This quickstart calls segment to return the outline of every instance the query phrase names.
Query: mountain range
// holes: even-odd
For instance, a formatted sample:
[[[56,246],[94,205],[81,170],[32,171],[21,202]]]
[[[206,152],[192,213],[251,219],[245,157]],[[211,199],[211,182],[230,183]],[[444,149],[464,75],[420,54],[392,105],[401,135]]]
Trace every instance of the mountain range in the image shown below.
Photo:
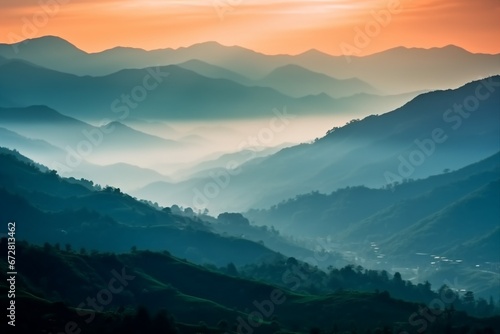
[[[500,216],[500,54],[475,54],[452,45],[428,49],[399,47],[363,57],[330,55],[314,50],[295,55],[267,55],[240,47],[208,42],[175,49],[146,50],[120,47],[89,54],[60,37],[46,36],[0,47],[0,218],[10,230],[0,236],[1,253],[16,256],[0,256],[0,299],[7,304],[14,285],[20,332],[56,332],[211,334],[340,333],[495,333],[500,322],[499,268]]]
[[[386,293],[373,293],[343,290],[327,295],[308,294],[295,289],[285,289],[269,284],[216,272],[174,257],[167,252],[136,251],[126,254],[95,253],[91,255],[85,253],[79,254],[70,248],[62,251],[58,245],[45,244],[43,248],[22,243],[17,247],[20,256],[34,264],[18,276],[19,282],[16,303],[25,310],[18,317],[19,328],[47,328],[53,331],[61,330],[69,320],[74,328],[95,332],[120,333],[136,333],[146,330],[153,332],[172,333],[180,331],[193,334],[202,331],[212,333],[239,333],[257,329],[265,333],[280,331],[304,332],[316,328],[331,328],[335,331],[356,330],[360,331],[389,329],[410,330],[423,327],[416,312],[421,305],[393,299]],[[473,318],[462,312],[453,312],[446,320],[429,323],[424,326],[432,333],[438,333],[450,327],[462,329],[492,330],[499,317]],[[109,290],[108,282],[112,282],[119,293],[114,294],[106,304],[106,312],[100,299],[87,296],[100,296]],[[7,287],[3,281],[0,286],[3,300],[7,300]],[[363,323],[354,323],[346,315],[364,318]],[[2,269],[8,266],[2,258],[0,262]],[[308,279],[304,278],[298,284],[305,284]],[[144,305],[148,308],[136,308],[137,304]],[[367,307],[375,311],[366,313]],[[43,263],[35,259],[45,258]],[[74,284],[78,284],[79,289],[74,289]],[[325,311],[332,316],[323,316]]]
[[[351,111],[355,115],[361,113],[368,106],[379,109],[399,105],[417,93],[388,96],[377,96],[351,91],[353,96],[335,100],[325,93],[317,90],[318,94],[299,97],[291,97],[272,88],[260,86],[247,86],[225,79],[213,79],[175,65],[140,69],[124,69],[108,75],[95,77],[75,75],[52,70],[21,60],[15,59],[7,61],[0,65],[0,102],[3,106],[16,107],[24,107],[34,105],[46,105],[78,119],[100,121],[104,119],[110,120],[124,120],[130,117],[146,120],[200,120],[269,117],[273,109],[287,106],[291,112],[301,115],[336,114],[344,115]],[[86,101],[81,104],[76,101]],[[90,100],[86,96],[93,96]]]
[[[356,78],[364,81],[382,92],[389,92],[393,94],[457,87],[471,80],[500,73],[500,55],[473,54],[453,45],[440,48],[423,49],[398,47],[387,51],[363,57],[332,56],[313,49],[298,55],[266,55],[236,46],[229,47],[213,42],[207,42],[177,49],[163,49],[148,51],[133,48],[119,47],[96,53],[86,53],[60,37],[46,36],[11,45],[0,44],[0,57],[22,59],[52,69],[78,75],[107,75],[125,68],[135,69],[161,65],[181,64],[193,60],[198,60],[236,73],[241,76],[254,80],[262,79],[278,68],[289,65],[297,65],[303,68],[339,79],[347,79]],[[466,68],[460,65],[466,63]]]
[[[227,175],[228,171],[220,168],[212,170],[211,176],[172,184],[157,182],[135,192],[136,196],[146,198],[163,198],[165,204],[175,201],[184,205],[208,208],[217,212],[221,210],[241,211],[251,208],[260,208],[300,194],[313,191],[330,192],[341,187],[361,185],[372,187],[381,187],[410,178],[421,178],[440,173],[446,169],[458,169],[494,154],[500,150],[499,135],[500,116],[498,107],[500,103],[499,76],[494,76],[485,81],[476,81],[454,90],[438,91],[423,94],[399,108],[382,115],[373,115],[338,128],[334,128],[325,136],[312,143],[304,144],[284,149],[268,157],[249,161],[241,167],[237,175]],[[474,97],[479,88],[486,90],[490,88],[487,99],[478,102],[473,111],[454,110],[454,105],[458,106]],[[216,190],[209,189],[213,183],[219,184]]]

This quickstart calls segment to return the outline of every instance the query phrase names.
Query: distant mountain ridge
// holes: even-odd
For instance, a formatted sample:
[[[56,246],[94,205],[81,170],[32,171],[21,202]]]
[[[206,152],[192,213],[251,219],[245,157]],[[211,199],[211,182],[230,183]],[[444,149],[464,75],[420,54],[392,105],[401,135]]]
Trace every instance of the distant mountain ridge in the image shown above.
[[[205,204],[212,210],[244,211],[250,208],[261,208],[296,195],[313,191],[329,192],[342,187],[361,185],[379,187],[408,178],[421,178],[441,173],[444,169],[457,169],[485,158],[499,151],[500,115],[498,107],[500,103],[500,76],[490,77],[486,83],[477,80],[455,90],[437,91],[421,95],[396,110],[379,116],[373,115],[332,130],[327,135],[313,143],[299,145],[284,149],[259,161],[251,161],[241,167],[242,173],[231,178],[229,186],[225,188],[214,198],[198,196],[196,200],[199,205]],[[214,180],[208,178],[191,180],[173,186],[169,184],[164,187],[157,183],[150,188],[146,187],[133,193],[144,198],[163,198],[167,203],[169,196],[174,196],[178,202],[193,205],[195,188],[202,193],[205,186]],[[466,119],[452,110],[455,103],[475,96],[478,86],[489,83],[491,92]],[[436,128],[439,133],[439,144],[431,139]],[[413,159],[417,154],[423,161]]]
[[[262,210],[251,210],[244,214],[249,220],[258,225],[271,225],[284,233],[303,238],[326,238],[336,251],[350,251],[366,265],[381,267],[417,268],[416,277],[420,282],[428,278],[432,284],[438,284],[440,277],[435,270],[442,269],[460,280],[463,289],[473,289],[484,296],[498,296],[498,279],[500,275],[496,270],[500,242],[498,230],[500,215],[500,153],[456,171],[451,171],[420,180],[406,181],[400,184],[382,189],[372,189],[360,186],[343,188],[329,194],[314,192],[297,196]],[[484,271],[489,274],[470,280],[464,278],[471,275],[478,275]]]
[[[42,172],[32,164],[18,159],[15,154],[0,152],[0,198],[5,207],[0,213],[0,218],[9,221],[15,220],[19,226],[17,233],[18,240],[25,240],[35,243],[51,242],[70,243],[77,249],[82,247],[104,251],[126,252],[134,245],[143,249],[158,250],[166,250],[199,263],[214,263],[218,265],[225,265],[230,262],[237,264],[253,263],[257,259],[273,258],[281,256],[262,245],[246,240],[234,238],[226,238],[209,231],[209,228],[196,219],[177,215],[165,210],[160,210],[127,195],[114,188],[98,189],[90,182],[86,180],[64,179],[49,171]],[[238,256],[233,250],[239,249]],[[227,255],[232,253],[236,256]]]
[[[201,43],[177,49],[162,49],[149,51],[131,48],[116,48],[92,54],[87,54],[66,41],[50,35],[14,45],[0,44],[0,56],[27,60],[45,67],[79,75],[106,75],[126,68],[135,69],[161,65],[181,64],[193,60],[199,60],[234,72],[254,80],[260,79],[277,68],[292,64],[339,79],[359,78],[383,92],[396,94],[433,89],[441,89],[460,86],[466,82],[482,77],[500,74],[499,55],[472,54],[463,49],[453,46],[425,49],[399,47],[364,57],[351,57],[349,63],[344,56],[333,56],[313,50],[295,56],[283,55],[266,55],[239,47],[227,47],[214,42]],[[62,62],[61,59],[72,59],[72,62]],[[13,52],[17,46],[18,53]],[[463,62],[469,65],[463,67]]]
[[[66,176],[70,175],[90,179],[102,185],[110,185],[124,189],[131,190],[152,182],[170,180],[168,177],[152,170],[135,166],[139,162],[133,157],[138,157],[152,150],[159,152],[173,152],[187,148],[190,144],[180,141],[168,140],[136,130],[116,121],[100,126],[94,126],[76,119],[63,115],[52,109],[45,106],[33,106],[26,108],[0,108],[0,138],[2,145],[12,149],[16,149],[40,163],[44,164]],[[87,157],[110,160],[110,154],[121,154],[122,158],[121,163],[117,164],[111,162],[103,166],[91,163]]]
[[[326,95],[313,96],[297,99],[282,94],[270,88],[260,87],[247,87],[225,79],[211,79],[174,65],[146,70],[123,70],[104,77],[81,77],[33,66],[21,61],[13,60],[0,66],[0,88],[3,94],[8,95],[10,100],[14,100],[25,105],[42,104],[64,111],[66,115],[87,119],[112,119],[120,116],[147,119],[207,119],[257,117],[270,114],[274,108],[285,106],[304,114],[311,110],[317,113],[333,112],[336,101]],[[146,77],[152,80],[147,84],[155,86],[148,91],[144,88],[148,98],[134,99],[131,90],[144,82]],[[131,102],[124,101],[123,96],[127,91]],[[85,101],[85,103],[75,103],[75,101]],[[198,96],[194,100],[191,96]]]

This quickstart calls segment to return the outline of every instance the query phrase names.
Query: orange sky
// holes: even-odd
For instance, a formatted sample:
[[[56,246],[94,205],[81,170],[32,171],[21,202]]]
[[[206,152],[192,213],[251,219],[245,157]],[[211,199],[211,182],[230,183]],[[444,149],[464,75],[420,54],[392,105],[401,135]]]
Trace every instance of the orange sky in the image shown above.
[[[0,0],[0,42],[9,43],[23,39],[48,35],[55,35],[66,39],[85,51],[96,52],[119,45],[151,49],[186,46],[205,41],[216,41],[225,45],[238,45],[269,54],[283,53],[294,54],[313,48],[332,54],[342,54],[342,46],[359,55],[369,54],[397,46],[418,47],[431,47],[455,44],[473,52],[490,53],[500,53],[500,0],[329,0],[295,1],[291,0],[29,0]],[[387,11],[389,7],[394,8],[386,24],[376,23],[372,12]],[[356,31],[363,31],[371,28],[368,40],[356,42]],[[44,10],[39,2],[47,5]]]

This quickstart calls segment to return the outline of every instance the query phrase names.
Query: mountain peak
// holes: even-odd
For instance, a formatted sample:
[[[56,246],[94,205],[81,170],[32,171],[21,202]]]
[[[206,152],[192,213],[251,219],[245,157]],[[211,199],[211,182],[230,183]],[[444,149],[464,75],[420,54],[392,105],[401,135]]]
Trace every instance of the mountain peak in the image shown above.
[[[418,51],[429,52],[435,51],[440,52],[468,53],[470,54],[471,52],[461,47],[451,44],[440,47],[423,48],[421,47],[412,47],[400,46],[392,48],[379,52],[369,55],[379,55],[387,53],[406,53]]]
[[[0,114],[4,117],[19,119],[24,118],[44,122],[56,122],[54,121],[62,122],[77,121],[66,116],[51,108],[45,105],[31,105],[31,106],[19,108],[4,108],[0,107]]]
[[[314,48],[306,51],[297,55],[298,56],[307,56],[305,55],[312,56],[330,56],[328,54],[317,49],[315,49]]]
[[[112,121],[106,124],[101,126],[103,128],[111,127],[115,127],[123,129],[129,129],[133,130],[133,129],[126,125],[120,122],[115,120],[116,121]]]
[[[11,44],[0,44],[0,47],[4,47],[0,51],[4,57],[11,58],[24,58],[25,55],[34,54],[47,57],[61,58],[68,57],[73,57],[85,52],[81,50],[71,43],[64,39],[56,36],[49,35],[30,39]]]
[[[46,35],[48,36],[36,37],[38,38],[27,39],[23,41],[18,43],[19,44],[25,44],[27,43],[34,44],[38,46],[47,46],[59,48],[67,48],[78,49],[75,45],[60,37],[51,35]]]

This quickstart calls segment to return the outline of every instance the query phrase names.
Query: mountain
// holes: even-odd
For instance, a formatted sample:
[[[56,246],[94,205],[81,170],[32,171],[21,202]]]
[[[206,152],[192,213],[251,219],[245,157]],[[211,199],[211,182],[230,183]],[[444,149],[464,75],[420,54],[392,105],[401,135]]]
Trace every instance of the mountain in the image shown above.
[[[63,66],[64,68],[67,59],[72,59],[74,67],[75,65],[81,62],[85,62],[86,56],[89,55],[69,42],[61,38],[53,36],[47,36],[40,38],[28,39],[19,43],[15,43],[11,45],[4,44],[0,44],[0,54],[4,57],[10,59],[21,59],[44,67],[55,68]]]
[[[379,93],[376,89],[365,82],[355,78],[339,80],[324,74],[311,71],[298,65],[287,65],[275,69],[270,73],[260,80],[256,81],[258,85],[263,86],[272,87],[285,94],[296,97],[308,95],[315,95],[325,93],[335,98],[349,96],[362,93],[375,94]]]
[[[382,92],[393,94],[457,87],[477,78],[500,74],[500,55],[474,54],[455,46],[427,49],[399,47],[364,57],[333,56],[314,50],[297,55],[266,55],[236,46],[229,47],[213,42],[201,43],[185,48],[147,51],[139,49],[120,47],[93,54],[88,54],[79,50],[69,43],[56,37],[49,36],[27,40],[15,45],[0,44],[0,57],[23,59],[48,68],[79,75],[106,75],[127,68],[143,68],[161,65],[181,64],[195,59],[236,73],[253,80],[261,79],[275,69],[288,65],[297,65],[309,70],[340,79],[356,78],[366,82]],[[74,61],[58,61],[66,55]]]
[[[134,148],[143,150],[148,149],[155,150],[153,149],[183,148],[183,144],[179,143],[175,141],[162,138],[136,130],[118,121],[113,121],[98,128],[103,133],[112,131],[111,140],[107,143],[118,146],[121,143],[126,143],[127,147],[126,152]]]
[[[387,207],[359,222],[359,224],[352,224],[342,236],[350,239],[380,241],[393,236],[397,232],[402,232],[407,227],[417,223],[423,219],[427,219],[439,211],[450,205],[454,205],[467,197],[480,190],[492,182],[495,182],[500,176],[500,165],[494,169],[476,174],[464,179],[448,183],[444,185],[422,188],[420,193],[399,194],[399,201],[392,205],[387,205]],[[433,249],[424,252],[431,253],[437,253],[438,249]],[[461,221],[466,224],[465,215],[456,221]],[[439,246],[450,247],[448,244],[441,242]],[[391,250],[391,254],[397,254],[397,251]],[[438,179],[441,176],[436,176],[434,180]],[[476,233],[480,234],[479,229]]]
[[[221,67],[213,65],[197,59],[193,59],[176,65],[188,70],[190,70],[199,74],[206,77],[216,79],[226,79],[243,85],[250,86],[255,86],[256,82],[244,76]]]
[[[468,240],[460,244],[452,246],[445,254],[449,257],[463,259],[470,262],[485,262],[490,260],[490,254],[495,254],[498,250],[498,246],[500,243],[500,227],[497,227],[480,236],[472,238],[468,238]]]
[[[398,47],[374,54],[362,57],[334,57],[317,51],[307,52],[299,56],[296,64],[317,72],[323,73],[338,78],[357,78],[370,84],[382,91],[390,92],[394,94],[413,91],[457,88],[467,82],[480,78],[500,74],[500,54],[493,55],[483,54],[474,54],[453,45],[443,47],[426,49]]]
[[[44,140],[52,145],[63,149],[67,144],[75,145],[84,138],[83,131],[90,131],[93,127],[86,123],[64,115],[48,107],[40,105],[36,105],[24,108],[0,108],[0,125],[8,129],[26,137]]]
[[[143,168],[125,163],[117,163],[109,165],[99,165],[84,163],[68,175],[70,175],[76,178],[83,178],[91,180],[95,183],[103,186],[108,185],[119,188],[126,192],[127,191],[134,190],[152,182],[166,181],[170,181],[170,178],[151,169]]]
[[[261,158],[273,154],[286,147],[291,146],[291,144],[284,144],[274,147],[253,149],[246,149],[231,153],[220,154],[215,159],[208,157],[201,162],[193,166],[179,169],[174,175],[177,178],[184,179],[206,177],[207,172],[211,172],[215,169],[220,168],[228,168],[226,167],[236,168],[250,160]]]
[[[459,170],[430,177],[425,179],[402,183],[394,187],[387,187],[383,189],[372,189],[364,187],[349,187],[338,190],[327,195],[316,192],[295,197],[264,210],[250,210],[246,215],[258,225],[271,225],[295,235],[311,236],[316,237],[328,235],[338,241],[351,242],[362,242],[366,244],[382,241],[442,209],[457,202],[500,178],[500,152],[486,159]]]
[[[355,329],[363,332],[381,327],[391,328],[395,326],[402,330],[411,330],[416,326],[407,320],[417,318],[420,305],[393,299],[386,293],[366,293],[340,290],[330,295],[313,295],[299,292],[297,288],[285,289],[261,282],[221,274],[176,258],[167,253],[157,253],[141,251],[125,254],[78,254],[70,249],[62,251],[56,246],[45,244],[44,248],[20,243],[17,247],[18,256],[33,265],[19,273],[16,290],[16,305],[27,312],[19,312],[16,325],[26,332],[31,332],[35,328],[39,330],[56,331],[72,319],[73,328],[86,329],[95,333],[137,333],[141,332],[184,333],[206,332],[211,333],[239,333],[257,328],[266,333],[281,331],[305,332],[312,328],[331,328],[342,331]],[[446,327],[471,328],[487,331],[494,327],[498,317],[480,319],[471,317],[462,312],[451,313],[446,323],[441,321],[425,323],[430,333],[441,333]],[[2,269],[1,298],[7,301],[7,282]],[[364,321],[354,325],[350,317],[363,317]],[[7,260],[0,258],[0,268],[7,269]],[[169,309],[153,317],[149,316],[165,308]],[[130,309],[138,305],[144,305],[132,313]],[[298,279],[298,286],[306,279]],[[6,242],[2,241],[2,249],[6,247]],[[111,296],[107,301],[103,294]],[[374,311],[366,313],[366,308]],[[75,285],[82,288],[74,289]]]
[[[13,60],[8,63],[0,66],[0,91],[18,104],[30,105],[41,104],[63,111],[66,115],[87,120],[124,119],[129,117],[155,120],[178,119],[204,119],[268,117],[274,108],[288,107],[290,111],[302,114],[335,113],[335,101],[326,95],[313,96],[297,99],[289,97],[269,88],[244,86],[225,79],[211,79],[177,66],[170,66],[137,70],[125,70],[103,77],[82,77],[31,66],[24,62]],[[355,99],[352,106],[356,107]],[[78,103],[74,101],[86,101]]]
[[[171,139],[180,137],[178,131],[171,126],[167,122],[156,121],[137,119],[130,117],[126,119],[121,121],[121,123],[139,131],[143,132],[167,139]]]
[[[241,167],[238,175],[228,175],[228,170],[216,169],[212,171],[212,177],[189,180],[173,185],[146,187],[133,193],[139,197],[151,199],[162,199],[164,204],[175,202],[199,208],[208,207],[212,212],[235,211],[244,211],[250,208],[262,208],[294,196],[313,191],[330,192],[343,187],[362,185],[370,187],[381,187],[410,178],[423,178],[440,173],[446,169],[458,169],[499,152],[500,115],[498,107],[500,103],[499,76],[483,81],[472,82],[458,89],[422,94],[405,105],[391,112],[379,116],[374,115],[352,122],[340,128],[334,128],[324,137],[310,144],[304,144],[284,149],[259,161],[251,161]],[[478,100],[473,111],[453,109],[455,104]],[[478,91],[488,96],[482,101],[475,97]]]
[[[244,215],[256,225],[270,225],[281,231],[297,237],[327,240],[325,249],[334,250],[355,258],[364,264],[381,268],[404,268],[406,274],[413,274],[418,281],[428,280],[435,284],[442,282],[446,275],[436,275],[436,271],[441,269],[460,280],[460,289],[473,290],[484,297],[497,296],[497,282],[493,278],[498,257],[498,223],[500,216],[498,205],[500,198],[500,152],[489,158],[456,171],[452,171],[420,180],[406,181],[400,184],[382,189],[372,189],[364,187],[349,187],[335,191],[328,195],[315,192],[298,196],[263,210],[250,210]],[[466,275],[477,277],[476,281],[467,279]]]
[[[379,94],[379,92],[368,84],[358,79],[349,79],[339,80],[323,74],[311,71],[297,65],[287,65],[276,68],[262,78],[257,80],[251,80],[234,72],[228,70],[221,67],[215,66],[199,60],[191,60],[178,65],[179,66],[191,70],[199,74],[212,78],[220,78],[227,79],[248,86],[253,86],[270,87],[284,94],[294,97],[300,97],[325,93],[335,98],[350,96],[361,93],[374,94]]]
[[[431,214],[402,230],[394,234],[389,238],[380,243],[379,247],[388,251],[392,256],[401,256],[415,250],[437,254],[442,254],[458,244],[463,244],[472,239],[492,233],[498,225],[500,218],[500,183],[500,169],[496,171],[497,179],[466,195],[454,202]],[[489,257],[492,262],[498,257],[498,247],[493,254],[483,254],[484,257]]]
[[[99,127],[94,126],[74,118],[66,116],[46,106],[31,106],[24,108],[0,108],[0,125],[23,136],[44,141],[58,148],[60,154],[54,156],[52,161],[49,156],[44,156],[41,160],[49,165],[49,167],[67,173],[78,168],[87,159],[98,161],[112,161],[116,155],[120,155],[123,162],[128,162],[132,164],[137,160],[129,155],[133,152],[136,157],[145,157],[157,152],[172,153],[187,147],[184,144],[151,135],[141,132],[115,121]]]
[[[171,180],[166,176],[152,170],[124,163],[118,163],[110,165],[98,165],[90,163],[86,161],[82,161],[79,165],[67,170],[61,170],[65,176],[69,176],[93,180],[96,184],[113,186],[126,190],[132,190],[154,182]],[[3,145],[8,148],[17,150],[22,154],[30,157],[34,160],[40,163],[54,168],[65,165],[68,157],[68,152],[63,149],[50,144],[44,140],[28,138],[12,131],[0,127],[0,138]],[[141,133],[137,133],[133,131],[128,131],[125,127],[121,133],[121,140],[134,138],[137,144],[147,142],[139,139],[144,136],[153,145],[156,141]],[[29,129],[25,134],[35,136],[38,134],[43,137],[45,136]],[[29,116],[24,119],[29,124],[30,123]],[[58,143],[65,142],[62,138]],[[45,128],[42,124],[41,129]]]
[[[64,150],[54,146],[43,140],[28,138],[10,130],[0,127],[0,141],[4,147],[18,150],[21,154],[32,157],[32,159],[40,162],[46,164],[56,160],[62,159],[64,155]]]
[[[211,263],[220,266],[224,266],[231,262],[240,265],[262,261],[268,259],[280,259],[284,257],[259,243],[244,239],[232,237],[223,237],[213,232],[213,228],[207,223],[195,217],[194,212],[186,209],[183,214],[174,213],[170,210],[145,203],[123,193],[118,189],[108,187],[101,189],[88,180],[65,179],[60,177],[53,171],[42,172],[34,163],[20,161],[16,155],[7,153],[0,154],[0,199],[5,206],[0,214],[0,218],[8,221],[15,220],[18,225],[16,236],[19,241],[24,240],[38,244],[46,242],[65,244],[69,243],[77,249],[83,247],[100,251],[123,252],[127,251],[133,246],[143,249],[163,251],[167,250],[179,256],[201,264]]]

